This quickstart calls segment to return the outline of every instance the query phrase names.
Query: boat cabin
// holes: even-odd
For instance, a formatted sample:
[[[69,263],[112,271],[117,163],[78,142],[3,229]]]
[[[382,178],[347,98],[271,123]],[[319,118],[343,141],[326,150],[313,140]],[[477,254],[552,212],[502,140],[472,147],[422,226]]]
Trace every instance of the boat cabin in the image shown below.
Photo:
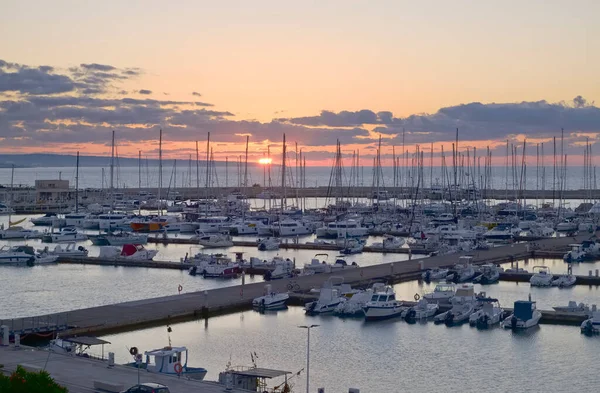
[[[519,320],[526,321],[532,319],[533,312],[536,308],[536,302],[532,301],[527,301],[519,300],[514,302],[514,314]]]

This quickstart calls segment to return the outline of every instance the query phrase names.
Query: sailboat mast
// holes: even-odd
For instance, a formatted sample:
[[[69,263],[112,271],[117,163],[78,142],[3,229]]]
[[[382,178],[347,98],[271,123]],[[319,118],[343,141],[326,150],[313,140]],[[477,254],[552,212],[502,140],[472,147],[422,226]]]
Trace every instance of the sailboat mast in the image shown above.
[[[75,212],[78,213],[78,207],[79,197],[78,193],[79,183],[79,151],[77,151],[76,166],[76,176],[75,180],[76,180],[75,200]]]
[[[111,213],[114,208],[114,166],[115,144],[115,132],[113,129],[112,134],[111,152],[110,173],[110,189],[111,209]]]
[[[286,196],[285,189],[286,167],[286,137],[284,132],[283,137],[282,159],[282,189],[281,206],[281,210],[282,214],[285,206]]]
[[[200,202],[200,193],[199,174],[199,154],[198,141],[195,141],[196,153],[196,183],[197,195],[198,202],[197,204],[199,208]]]
[[[209,193],[209,189],[208,191],[209,185],[209,162],[210,156],[209,158],[210,150],[210,132],[208,132],[207,136],[207,140],[206,161],[206,180],[205,178],[206,199],[208,202]],[[206,203],[206,213],[208,216],[208,203]]]
[[[246,138],[245,155],[244,178],[244,187],[248,187],[248,155],[249,141],[249,137],[247,134]]]
[[[162,215],[161,189],[162,187],[162,129],[160,129],[159,134],[159,171],[158,190],[157,194],[158,198],[158,215]]]

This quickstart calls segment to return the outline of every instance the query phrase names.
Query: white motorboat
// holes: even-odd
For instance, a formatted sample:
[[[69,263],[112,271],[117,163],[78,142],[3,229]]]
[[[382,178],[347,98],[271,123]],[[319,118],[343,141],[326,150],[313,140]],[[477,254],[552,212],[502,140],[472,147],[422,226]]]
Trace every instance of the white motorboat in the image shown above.
[[[453,284],[437,284],[433,292],[428,293],[422,296],[430,303],[441,303],[439,304],[449,303],[451,298],[455,296],[456,292],[456,286]]]
[[[439,323],[444,323],[449,326],[462,323],[468,319],[472,313],[479,308],[478,298],[475,294],[473,284],[463,284],[456,287],[456,291],[454,296],[450,300],[452,307],[449,311],[439,314],[435,317],[434,322]]]
[[[530,279],[530,286],[547,287],[552,286],[553,279],[553,275],[548,267],[544,266],[533,266],[533,273],[534,273]]]
[[[258,240],[258,246],[257,246],[259,251],[263,251],[278,250],[280,246],[280,239],[272,237],[268,237],[268,238]]]
[[[104,246],[100,247],[99,259],[125,259],[141,261],[151,261],[158,252],[157,250],[149,250],[138,244],[125,244],[121,248],[113,246]]]
[[[556,231],[559,232],[572,232],[577,231],[579,225],[577,221],[570,219],[566,219],[556,225]]]
[[[561,313],[578,314],[588,315],[590,312],[590,308],[589,306],[584,304],[585,303],[579,303],[579,304],[575,301],[569,301],[567,306],[559,306],[553,307],[554,310]]]
[[[18,226],[10,226],[6,229],[0,229],[0,239],[6,240],[7,239],[23,239],[40,238],[42,235],[42,233],[36,230],[25,229],[25,228]]]
[[[46,214],[40,217],[32,218],[29,220],[36,226],[52,226],[53,222],[53,220],[57,218],[57,214],[55,213],[46,213]]]
[[[362,253],[365,243],[363,240],[355,238],[348,238],[343,240],[341,243],[342,247],[341,254],[348,255]]]
[[[515,268],[508,268],[503,271],[506,273],[517,273],[521,274],[524,273],[528,273],[527,269],[519,268],[513,267]]]
[[[379,290],[385,288],[385,284],[381,283],[376,283],[371,287],[366,290],[355,293],[350,296],[346,301],[339,304],[334,311],[334,314],[339,316],[346,317],[364,316],[364,309],[367,303],[372,300],[372,295]]]
[[[471,262],[473,258],[472,256],[460,256],[458,262],[450,271],[448,275],[447,280],[452,281],[459,283],[465,282],[470,280],[477,274]]]
[[[265,281],[287,278],[293,277],[294,273],[294,262],[288,258],[284,260],[283,258],[279,257],[275,257],[269,265],[274,266],[274,270],[269,270],[265,273],[264,277]],[[254,256],[251,259],[251,265],[254,266],[253,260]]]
[[[383,242],[377,243],[373,243],[371,247],[374,248],[380,248],[386,250],[394,250],[402,248],[405,245],[406,241],[404,238],[395,236],[389,236],[389,235],[384,237]]]
[[[199,257],[198,255],[190,261],[194,264],[189,270],[189,274],[193,276],[200,275],[206,278],[236,278],[242,271],[238,261],[232,261],[232,259],[221,254],[217,254],[211,255],[203,254]]]
[[[465,303],[459,303],[453,304],[452,308],[448,311],[437,315],[434,319],[434,323],[444,323],[448,326],[456,325],[466,321],[475,310],[475,303],[471,302],[467,302]]]
[[[379,320],[391,318],[399,316],[407,309],[400,301],[396,300],[395,293],[392,287],[386,286],[379,289],[373,293],[369,302],[367,302],[364,308],[365,320]]]
[[[198,233],[216,233],[220,232],[223,228],[223,226],[227,224],[230,220],[227,216],[211,216],[209,217],[201,217],[197,219],[198,229]]]
[[[75,242],[71,242],[65,245],[56,245],[52,251],[49,251],[47,246],[44,250],[38,250],[41,254],[54,255],[58,257],[88,257],[88,250],[82,246],[78,246]]]
[[[84,220],[84,229],[93,224],[95,226],[97,220],[98,229],[103,230],[109,231],[114,230],[126,224],[128,220],[128,216],[126,214],[114,213],[110,213],[106,214],[101,214],[96,217],[93,221],[88,222],[89,219]]]
[[[36,253],[33,247],[25,245],[17,246],[5,246],[0,249],[0,265],[4,264],[19,265],[26,264],[31,266],[37,264],[53,263],[57,261],[58,256],[49,255],[42,253]]]
[[[119,233],[102,235],[105,239],[108,245],[115,246],[121,246],[125,244],[146,244],[148,239],[148,235],[143,233],[137,233],[121,232]]]
[[[42,241],[45,242],[58,243],[63,242],[67,242],[84,241],[88,239],[87,235],[79,233],[75,227],[66,227],[61,229],[59,233],[47,233],[42,236]]]
[[[485,329],[500,323],[504,314],[504,310],[500,306],[497,299],[482,299],[479,301],[483,303],[481,308],[470,315],[469,320],[469,324],[472,326],[476,326],[480,329]]]
[[[581,329],[581,333],[591,335],[600,333],[600,311],[594,311],[591,316],[591,317],[582,322],[580,329]]]
[[[239,236],[242,235],[258,235],[258,228],[264,225],[261,221],[255,221],[246,220],[242,221],[237,221],[226,226],[229,230],[230,234]]]
[[[316,233],[317,237],[331,238],[335,239],[353,237],[363,237],[368,236],[368,228],[362,226],[358,221],[352,220],[346,220],[342,221],[337,221],[329,223],[326,227],[317,228]]]
[[[340,303],[346,301],[346,298],[342,296],[337,288],[334,288],[326,283],[320,290],[318,300],[306,303],[305,306],[305,310],[306,314],[321,314],[326,313],[333,312]]]
[[[3,203],[0,203],[0,215],[7,215],[14,214],[14,210],[7,205]]]
[[[427,282],[445,280],[449,273],[449,269],[447,268],[434,268],[426,271],[421,275],[422,279]]]
[[[70,227],[72,227],[70,226],[82,228],[85,221],[88,215],[88,213],[73,212],[71,213],[65,214],[64,218],[65,222],[65,226]]]
[[[402,313],[402,317],[407,321],[412,321],[432,317],[438,312],[439,308],[439,304],[435,303],[429,303],[426,299],[422,298],[417,303],[415,306],[411,307]]]
[[[0,265],[5,264],[28,264],[32,265],[35,261],[35,252],[32,246],[9,246],[5,245],[0,248]]]
[[[552,282],[552,286],[557,286],[560,288],[566,288],[575,285],[576,281],[576,276],[575,276],[571,274],[567,274],[563,275],[559,275],[558,278],[554,279]]]
[[[313,231],[312,226],[309,225],[301,221],[297,221],[290,219],[285,219],[281,221],[274,223],[271,229],[274,235],[283,237],[290,236],[298,236],[311,234]]]
[[[252,303],[253,307],[262,310],[269,310],[287,308],[286,303],[289,298],[289,293],[280,293],[272,292],[271,285],[267,285],[265,290],[266,294],[260,297],[255,298]]]
[[[166,347],[145,352],[145,360],[139,365],[135,362],[127,364],[129,366],[142,368],[151,373],[163,374],[175,376],[182,376],[185,378],[196,380],[202,380],[208,371],[204,368],[188,367],[188,351],[186,347],[174,347],[168,346]]]
[[[205,248],[221,248],[230,247],[234,245],[234,244],[230,235],[219,233],[214,234],[210,234],[198,237],[197,239],[199,244]]]
[[[584,249],[584,244],[570,244],[571,249],[563,256],[563,260],[568,263],[577,262],[581,262],[587,259],[588,256],[586,251]]]
[[[490,284],[495,283],[499,281],[500,274],[500,270],[496,265],[492,264],[483,264],[480,269],[480,274],[473,279],[474,283],[486,284]]]
[[[536,307],[536,303],[530,300],[519,300],[514,302],[514,312],[500,323],[503,328],[516,330],[519,329],[527,329],[537,325],[542,316],[541,312]]]
[[[512,224],[501,223],[495,227],[485,233],[484,233],[483,237],[488,240],[511,240],[516,235],[520,232],[520,228],[516,227]]]
[[[77,344],[60,338],[55,338],[57,339],[50,340],[47,350],[57,353],[73,355],[76,353]]]

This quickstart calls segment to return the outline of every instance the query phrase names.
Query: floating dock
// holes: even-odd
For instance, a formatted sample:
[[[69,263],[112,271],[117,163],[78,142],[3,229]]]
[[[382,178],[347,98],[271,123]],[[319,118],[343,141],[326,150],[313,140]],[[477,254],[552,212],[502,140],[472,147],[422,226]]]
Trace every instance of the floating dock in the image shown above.
[[[76,310],[64,313],[0,321],[0,325],[8,325],[12,333],[26,334],[37,328],[37,334],[47,334],[60,329],[66,335],[84,335],[133,330],[148,326],[160,325],[187,320],[201,318],[248,309],[253,298],[263,295],[265,282],[213,289],[207,291],[180,293],[182,294],[141,300]],[[407,260],[362,267],[349,267],[330,274],[321,274],[309,276],[301,276],[291,279],[270,281],[273,291],[286,292],[290,283],[300,292],[307,292],[312,288],[319,288],[331,276],[342,277],[346,283],[367,285],[375,281],[395,282],[417,278],[422,271],[428,268],[452,266],[462,254],[454,254]],[[527,244],[519,243],[494,248],[469,254],[473,256],[473,263],[504,263],[530,257],[531,253]],[[573,242],[573,238],[555,238],[538,241],[538,245],[544,250],[563,249]],[[58,324],[44,324],[39,321],[57,321],[57,315],[63,316]]]

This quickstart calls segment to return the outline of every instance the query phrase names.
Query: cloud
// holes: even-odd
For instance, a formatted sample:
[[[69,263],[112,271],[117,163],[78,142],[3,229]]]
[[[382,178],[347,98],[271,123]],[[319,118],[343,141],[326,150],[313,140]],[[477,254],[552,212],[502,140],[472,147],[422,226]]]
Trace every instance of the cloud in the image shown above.
[[[116,67],[109,65],[105,65],[94,63],[90,64],[80,64],[80,67],[87,70],[102,71],[111,71],[116,70]]]
[[[55,94],[69,92],[75,90],[77,85],[69,76],[52,73],[53,68],[49,66],[42,66],[33,68],[25,66],[21,66],[15,63],[8,63],[4,61],[0,61],[0,92],[17,92],[23,94],[39,95],[48,94]]]
[[[152,94],[152,90],[142,89],[138,91],[138,93],[144,95],[148,95]]]
[[[202,95],[199,93],[194,91],[193,93],[192,91],[192,95],[195,96],[201,97]]]
[[[373,111],[364,109],[356,112],[348,111],[342,111],[338,113],[325,110],[321,111],[320,115],[316,116],[301,117],[284,119],[277,119],[280,121],[294,124],[310,126],[346,127],[358,126],[366,124],[377,124],[381,123],[381,119]]]

